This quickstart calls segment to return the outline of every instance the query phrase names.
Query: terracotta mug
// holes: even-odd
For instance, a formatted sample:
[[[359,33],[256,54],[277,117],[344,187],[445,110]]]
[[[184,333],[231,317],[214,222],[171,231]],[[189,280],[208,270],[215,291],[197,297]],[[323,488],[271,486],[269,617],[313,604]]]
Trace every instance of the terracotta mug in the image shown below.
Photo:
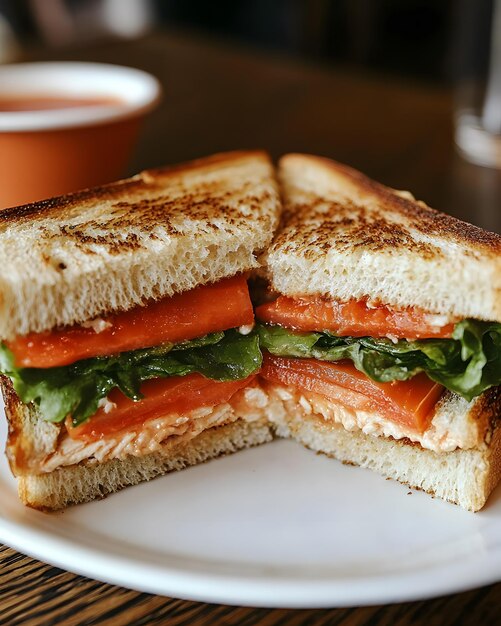
[[[158,81],[152,76],[137,69],[104,64],[67,62],[31,63],[0,66],[0,208],[18,205],[113,181],[123,176],[139,132],[141,120],[159,102],[161,91]]]

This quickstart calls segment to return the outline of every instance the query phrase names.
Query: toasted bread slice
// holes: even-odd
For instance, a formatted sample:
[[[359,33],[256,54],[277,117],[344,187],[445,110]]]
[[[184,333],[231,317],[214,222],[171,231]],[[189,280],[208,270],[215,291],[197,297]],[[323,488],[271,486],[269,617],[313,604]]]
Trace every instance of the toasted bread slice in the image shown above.
[[[147,300],[168,296],[257,267],[256,254],[268,246],[279,217],[280,204],[273,166],[265,152],[254,151],[225,153],[173,167],[146,171],[130,179],[93,189],[3,211],[0,215],[0,335],[2,339],[81,322],[111,311],[126,310]]]
[[[293,297],[319,295],[341,300],[363,299],[399,307],[416,306],[433,313],[501,322],[501,237],[436,211],[417,201],[408,193],[395,191],[373,181],[353,169],[323,158],[298,154],[289,154],[280,159],[279,172],[285,205],[282,225],[264,257],[272,287],[279,293]]]
[[[407,440],[365,433],[359,428],[347,429],[340,423],[328,420],[307,402],[298,402],[293,389],[284,394],[284,387],[267,383],[266,388],[269,396],[267,415],[273,425],[277,436],[290,437],[312,450],[323,453],[347,464],[352,464],[373,470],[385,477],[391,478],[411,487],[422,490],[473,512],[480,510],[501,478],[501,392],[500,388],[491,389],[473,401],[469,411],[464,414],[460,405],[454,408],[459,409],[458,418],[465,421],[478,419],[489,425],[475,446],[464,449],[458,448],[445,453],[423,448],[420,444]],[[450,405],[449,410],[454,407],[454,398],[450,397],[444,403]],[[341,407],[333,405],[333,409],[338,411]],[[443,406],[437,410],[445,410]]]
[[[59,468],[47,474],[28,474],[18,478],[18,493],[24,504],[42,510],[59,510],[71,505],[102,498],[126,487],[147,481],[170,472],[178,470],[247,448],[262,444],[272,440],[273,435],[267,420],[261,420],[250,422],[239,418],[237,421],[205,430],[192,440],[180,442],[161,451],[138,457],[130,456],[124,459],[113,459],[100,463],[85,463]]]
[[[7,377],[0,375],[0,385],[5,401],[5,410],[9,427],[6,450],[11,469],[18,480],[18,492],[23,503],[38,509],[53,510],[103,497],[128,486],[226,454],[273,440],[273,434],[263,409],[268,398],[257,385],[240,391],[227,403],[209,408],[205,418],[198,414],[191,424],[180,433],[169,436],[153,446],[151,441],[144,441],[146,433],[140,432],[133,455],[124,447],[122,438],[114,450],[101,441],[88,444],[70,440],[63,426],[44,421],[33,403],[27,405],[21,402]],[[137,444],[140,439],[145,445],[142,454]],[[76,462],[71,461],[76,456]]]

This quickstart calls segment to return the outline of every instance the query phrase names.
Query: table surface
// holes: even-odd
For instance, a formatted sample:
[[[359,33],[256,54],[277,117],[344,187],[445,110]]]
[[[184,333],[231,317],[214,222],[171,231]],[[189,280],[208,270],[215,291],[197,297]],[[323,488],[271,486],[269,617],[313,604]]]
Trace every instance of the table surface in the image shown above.
[[[146,167],[177,162],[227,149],[265,147],[276,158],[285,152],[300,151],[328,156],[347,163],[395,188],[412,190],[415,196],[433,206],[501,233],[501,173],[465,163],[454,152],[452,142],[453,98],[449,89],[379,76],[357,74],[345,68],[319,67],[306,62],[185,33],[161,31],[138,41],[105,42],[63,52],[32,51],[28,58],[36,60],[59,59],[99,61],[132,65],[153,73],[162,81],[165,93],[162,105],[147,121],[130,173]],[[364,608],[321,610],[274,610],[223,606],[191,602],[140,593],[90,580],[41,563],[0,545],[0,625],[146,625],[274,624],[404,625],[501,624],[501,584],[433,600]]]

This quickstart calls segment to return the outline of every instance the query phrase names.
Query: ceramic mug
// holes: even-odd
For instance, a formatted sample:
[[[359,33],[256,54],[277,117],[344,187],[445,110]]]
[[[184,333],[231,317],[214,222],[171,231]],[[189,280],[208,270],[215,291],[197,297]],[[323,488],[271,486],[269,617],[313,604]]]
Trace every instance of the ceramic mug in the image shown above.
[[[141,122],[145,116],[159,101],[161,90],[158,82],[153,76],[136,69],[105,64],[72,62],[51,62],[47,63],[28,63],[0,66],[0,208],[18,205],[113,181],[123,176],[139,132]],[[10,110],[4,103],[15,102],[35,107],[37,100],[46,104],[53,99],[53,104],[37,110]]]

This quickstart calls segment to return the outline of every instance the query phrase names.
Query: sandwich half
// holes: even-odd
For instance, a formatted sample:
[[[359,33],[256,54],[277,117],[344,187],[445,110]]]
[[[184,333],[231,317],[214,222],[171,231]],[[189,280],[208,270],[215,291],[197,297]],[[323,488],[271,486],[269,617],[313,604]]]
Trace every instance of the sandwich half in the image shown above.
[[[256,258],[269,244],[279,219],[280,202],[272,164],[263,152],[231,152],[168,168],[146,171],[130,179],[110,185],[3,211],[0,216],[0,367],[9,431],[6,451],[24,503],[40,509],[55,509],[100,497],[143,480],[271,439],[273,433],[261,410],[265,398],[255,379],[262,360],[257,334],[250,332],[255,321],[246,277],[258,266]]]
[[[294,438],[309,447],[347,463],[359,465],[474,511],[481,509],[501,474],[501,237],[435,211],[405,192],[394,191],[343,165],[318,157],[290,153],[281,159],[279,173],[285,205],[281,225],[263,260],[272,295],[256,309],[264,360],[261,375],[269,399],[267,411],[278,435]]]

